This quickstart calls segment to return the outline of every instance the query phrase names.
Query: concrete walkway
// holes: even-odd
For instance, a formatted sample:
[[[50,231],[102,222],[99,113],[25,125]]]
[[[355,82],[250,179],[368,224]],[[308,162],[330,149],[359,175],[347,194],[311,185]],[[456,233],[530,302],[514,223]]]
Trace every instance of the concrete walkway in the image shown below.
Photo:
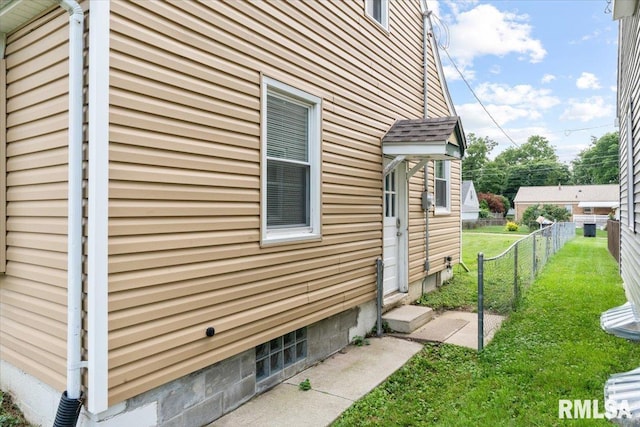
[[[380,384],[389,376],[403,365],[424,346],[420,342],[443,342],[477,349],[477,313],[451,311],[442,313],[425,325],[412,333],[368,339],[370,345],[357,346],[351,345],[334,355],[249,401],[234,411],[213,422],[208,426],[229,427],[287,427],[291,426],[322,427],[329,425],[356,401]],[[485,317],[485,325],[489,322],[494,327],[485,341],[486,346],[503,319],[500,315]],[[312,389],[306,391],[300,391],[298,385],[308,378]]]
[[[352,404],[385,380],[390,375],[402,366],[424,346],[419,343],[388,336],[380,338],[368,338],[369,344],[359,347],[351,345],[334,355],[253,399],[237,409],[214,422],[210,426],[247,427],[251,426],[270,427],[286,427],[290,426],[321,427],[327,426],[338,417]],[[300,391],[298,385],[308,378],[312,388],[307,391]]]
[[[438,315],[432,320],[412,333],[404,336],[407,338],[420,342],[440,342],[462,346],[474,349],[478,349],[478,326],[477,313],[454,311],[447,311]],[[491,340],[505,318],[502,316],[485,313],[484,324],[485,332],[484,343],[485,347]]]

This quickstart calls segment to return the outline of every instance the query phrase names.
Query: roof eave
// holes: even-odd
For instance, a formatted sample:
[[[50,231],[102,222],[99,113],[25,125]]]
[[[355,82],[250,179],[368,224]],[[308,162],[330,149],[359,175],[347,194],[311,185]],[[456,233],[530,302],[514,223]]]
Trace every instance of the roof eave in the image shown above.
[[[2,0],[0,3],[0,33],[8,34],[19,28],[52,7],[59,3],[54,0]]]
[[[613,19],[616,20],[634,15],[637,8],[638,0],[614,0],[612,10]]]
[[[442,160],[460,160],[462,157],[462,152],[457,145],[452,144],[448,141],[424,143],[424,142],[407,141],[407,142],[388,144],[383,144],[383,155],[392,156],[405,155],[407,160],[419,160],[423,159]]]

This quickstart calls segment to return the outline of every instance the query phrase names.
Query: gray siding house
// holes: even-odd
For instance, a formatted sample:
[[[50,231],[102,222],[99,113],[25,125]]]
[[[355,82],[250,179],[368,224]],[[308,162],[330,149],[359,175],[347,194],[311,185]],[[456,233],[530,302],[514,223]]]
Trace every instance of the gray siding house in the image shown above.
[[[461,213],[462,221],[474,222],[478,220],[480,208],[478,199],[477,195],[473,181],[463,181],[462,186],[462,200]]]
[[[638,0],[616,0],[613,5],[613,18],[619,21],[617,113],[620,125],[620,213],[621,231],[620,270],[628,300],[626,304],[603,313],[601,320],[602,327],[610,333],[629,339],[640,340],[640,126],[640,12],[638,8]],[[640,416],[640,393],[639,368],[629,372],[612,375],[605,385],[605,399],[619,405],[625,402],[631,410],[631,417]]]

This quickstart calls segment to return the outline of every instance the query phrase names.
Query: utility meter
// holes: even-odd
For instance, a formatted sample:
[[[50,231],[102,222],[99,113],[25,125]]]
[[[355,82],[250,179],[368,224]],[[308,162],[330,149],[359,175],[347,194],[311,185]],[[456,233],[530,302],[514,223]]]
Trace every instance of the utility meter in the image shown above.
[[[427,192],[429,191],[423,191],[422,194],[421,202],[422,208],[423,210],[428,211],[431,207],[433,203],[433,195],[429,193]]]

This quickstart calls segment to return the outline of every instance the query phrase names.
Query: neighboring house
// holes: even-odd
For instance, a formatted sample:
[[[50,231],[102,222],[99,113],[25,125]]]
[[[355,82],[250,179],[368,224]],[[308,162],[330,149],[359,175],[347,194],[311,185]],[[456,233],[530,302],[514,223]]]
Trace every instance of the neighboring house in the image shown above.
[[[615,0],[613,4],[613,18],[619,21],[617,109],[617,115],[620,127],[620,191],[619,195],[620,207],[620,270],[628,302],[622,306],[611,309],[601,316],[601,326],[609,332],[627,339],[640,340],[640,80],[637,76],[640,72],[640,12],[638,8],[638,0]],[[605,400],[618,407],[623,404],[630,409],[632,419],[640,416],[640,392],[640,381],[638,381],[638,370],[612,375],[605,385]]]
[[[619,205],[618,195],[620,186],[616,184],[608,184],[606,185],[566,185],[550,186],[520,187],[514,199],[515,215],[516,221],[520,221],[526,209],[531,206],[548,204],[566,208],[572,216],[571,220],[577,222],[580,227],[585,222],[597,222],[599,226],[605,224],[608,217]],[[582,217],[589,214],[588,218]]]
[[[477,194],[474,186],[473,181],[462,181],[462,207],[461,209],[462,221],[468,221],[473,222],[477,221],[479,217],[479,213],[480,209]]]
[[[464,131],[448,96],[426,6],[422,1],[176,1],[106,1],[1,0],[0,5],[0,121],[2,177],[0,276],[0,387],[13,393],[30,420],[50,426],[63,390],[63,404],[76,405],[85,396],[80,425],[204,425],[255,395],[344,347],[354,336],[369,333],[376,322],[376,259],[384,258],[384,304],[417,299],[423,284],[439,284],[460,259],[461,158],[465,147]]]

